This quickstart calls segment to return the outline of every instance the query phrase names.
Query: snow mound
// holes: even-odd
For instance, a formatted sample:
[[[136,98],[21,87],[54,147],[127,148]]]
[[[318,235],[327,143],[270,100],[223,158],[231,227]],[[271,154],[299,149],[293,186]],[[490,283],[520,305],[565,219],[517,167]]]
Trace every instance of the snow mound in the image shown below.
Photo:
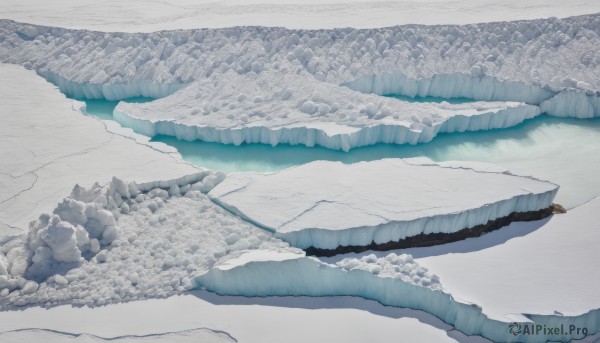
[[[357,270],[364,270],[380,277],[400,279],[404,282],[433,289],[443,289],[437,276],[429,273],[426,268],[420,266],[413,259],[411,255],[407,254],[398,255],[394,253],[390,253],[384,257],[378,258],[373,254],[367,255],[360,258],[345,258],[335,264],[346,271]]]
[[[299,75],[285,70],[269,70],[257,74],[253,72],[241,75],[231,71],[198,81],[168,97],[148,103],[138,104],[120,102],[114,112],[114,117],[119,123],[147,136],[169,135],[186,140],[198,140],[239,145],[244,143],[285,144],[313,146],[318,145],[333,149],[347,151],[351,148],[379,143],[412,144],[427,142],[433,139],[438,133],[483,130],[513,126],[540,113],[537,107],[515,102],[478,102],[467,104],[453,105],[446,103],[411,103],[395,99],[360,93],[325,82],[321,82],[310,75],[303,74]]]
[[[471,164],[461,162],[437,163],[423,157],[422,159],[387,159],[346,165],[338,162],[318,161],[270,174],[250,173],[231,174],[208,194],[217,203],[255,224],[274,232],[276,236],[299,248],[334,249],[345,246],[364,246],[394,242],[420,234],[443,233],[452,233],[516,213],[542,210],[550,206],[558,189],[557,185],[531,178],[512,175],[499,168],[479,163]]]
[[[104,187],[96,183],[89,189],[76,185],[70,195],[57,205],[52,214],[43,214],[36,220],[31,222],[28,233],[13,239],[0,246],[0,295],[9,297],[7,301],[22,304],[41,301],[20,297],[20,295],[31,295],[32,299],[47,291],[46,287],[48,283],[60,288],[83,276],[82,269],[89,268],[96,263],[104,263],[120,250],[119,246],[123,245],[123,226],[119,223],[128,221],[124,218],[140,212],[146,215],[141,217],[151,224],[161,223],[160,218],[154,215],[172,197],[190,196],[195,197],[207,192],[225,178],[222,172],[204,171],[171,180],[137,184],[133,182],[127,183],[115,177]],[[54,300],[51,296],[45,299],[56,301],[65,301],[59,296]],[[45,286],[38,290],[38,284],[45,281]],[[76,293],[72,299],[78,299]]]

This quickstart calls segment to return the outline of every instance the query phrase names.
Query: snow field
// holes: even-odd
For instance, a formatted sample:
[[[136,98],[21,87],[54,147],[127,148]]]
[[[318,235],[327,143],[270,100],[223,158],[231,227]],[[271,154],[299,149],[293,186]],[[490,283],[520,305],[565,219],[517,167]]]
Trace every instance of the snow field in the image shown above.
[[[84,28],[97,31],[149,32],[163,30],[198,28],[199,26],[211,28],[256,25],[296,28],[325,29],[344,27],[366,28],[391,26],[403,24],[425,24],[429,25],[458,24],[540,18],[554,16],[562,17],[600,12],[600,5],[593,1],[585,0],[572,0],[567,2],[558,0],[532,0],[526,3],[514,0],[508,0],[500,2],[489,0],[455,1],[447,0],[416,0],[412,1],[392,0],[376,3],[371,3],[354,0],[291,0],[275,2],[262,0],[229,1],[225,3],[218,3],[208,0],[168,0],[150,3],[138,1],[116,2],[108,0],[58,0],[50,4],[29,0],[5,0],[0,8],[0,17],[24,22],[73,28]]]

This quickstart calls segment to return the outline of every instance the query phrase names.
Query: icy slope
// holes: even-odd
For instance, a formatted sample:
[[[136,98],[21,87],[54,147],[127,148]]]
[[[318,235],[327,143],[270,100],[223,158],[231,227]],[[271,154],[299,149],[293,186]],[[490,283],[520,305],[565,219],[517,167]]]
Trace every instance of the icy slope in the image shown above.
[[[113,174],[143,182],[159,179],[170,179],[196,172],[200,170],[183,162],[175,155],[176,151],[161,144],[148,143],[146,138],[121,128],[115,123],[104,122],[81,114],[82,103],[67,99],[54,87],[33,72],[17,66],[0,64],[0,73],[2,77],[0,84],[0,183],[2,190],[0,197],[0,221],[14,228],[10,233],[18,233],[27,227],[28,222],[38,217],[41,212],[50,212],[75,183],[88,186],[97,181],[103,183],[110,181]],[[0,236],[9,233],[0,227]]]
[[[347,151],[351,148],[379,143],[412,144],[428,142],[441,132],[471,131],[510,127],[539,114],[538,107],[517,103],[496,102],[492,103],[479,102],[459,105],[428,103],[411,103],[394,99],[359,93],[328,83],[318,81],[310,75],[299,75],[281,70],[265,70],[259,74],[251,73],[240,75],[232,71],[197,82],[166,98],[143,104],[120,103],[114,111],[115,120],[139,133],[152,137],[159,134],[175,136],[179,139],[208,141],[239,145],[243,143],[285,144],[313,146],[318,145],[333,149]]]
[[[247,173],[231,174],[208,194],[215,202],[254,223],[271,231],[294,246],[304,248],[334,249],[340,246],[366,246],[372,243],[379,244],[398,241],[415,235],[437,233],[452,233],[486,223],[491,220],[505,217],[515,212],[537,211],[549,207],[558,189],[556,185],[531,178],[511,175],[496,167],[486,165],[449,162],[437,164],[427,159],[387,159],[346,165],[342,163],[319,161],[269,174]]]
[[[429,0],[367,2],[354,0],[335,0],[321,1],[311,0],[281,1],[277,2],[261,0],[216,2],[207,0],[168,0],[157,2],[94,0],[62,0],[49,3],[32,0],[4,0],[0,6],[0,17],[39,24],[107,31],[147,32],[160,30],[205,27],[225,27],[245,25],[280,26],[297,28],[382,27],[411,23],[424,24],[458,24],[523,19],[531,19],[553,16],[560,17],[600,12],[600,4],[587,0],[532,0],[525,3],[514,0],[500,2],[489,0],[454,1],[448,0],[427,1]]]

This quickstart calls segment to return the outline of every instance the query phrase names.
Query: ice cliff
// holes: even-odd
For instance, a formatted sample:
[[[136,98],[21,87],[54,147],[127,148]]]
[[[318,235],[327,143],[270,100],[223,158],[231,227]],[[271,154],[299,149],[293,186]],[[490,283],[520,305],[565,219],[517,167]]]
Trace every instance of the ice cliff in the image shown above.
[[[0,309],[12,309],[28,305],[54,306],[61,304],[96,306],[127,301],[170,296],[202,287],[222,294],[252,296],[339,296],[356,296],[378,301],[386,305],[419,309],[433,314],[468,335],[480,335],[496,341],[543,342],[546,336],[514,336],[508,332],[508,322],[488,318],[479,306],[456,300],[443,286],[443,281],[413,260],[410,255],[393,253],[378,257],[373,255],[345,258],[332,265],[306,255],[302,251],[215,205],[204,193],[213,191],[228,181],[221,172],[202,171],[182,178],[137,184],[115,178],[104,186],[95,185],[90,188],[76,186],[68,197],[58,205],[52,215],[42,215],[39,220],[33,222],[28,235],[14,238],[0,244]],[[402,178],[407,183],[419,184],[419,177],[433,183],[426,169],[444,169],[445,182],[458,179],[475,183],[480,186],[478,174],[487,181],[486,187],[498,193],[494,180],[506,186],[506,181],[520,179],[493,165],[477,164],[465,165],[453,162],[438,166],[429,161],[413,160],[411,166],[405,161],[395,161],[402,166],[419,168],[418,175],[396,175],[392,178],[386,177],[387,168],[375,168],[383,173],[370,175],[384,185]],[[575,325],[588,328],[590,334],[598,331],[597,310],[577,316],[547,315],[530,315],[536,324],[557,325]],[[531,194],[553,194],[556,189],[554,185],[527,178],[515,183]],[[356,186],[371,186],[367,177],[346,180]],[[270,209],[277,218],[290,214],[281,208]],[[249,174],[235,174],[228,177],[235,181]],[[305,196],[299,191],[293,195],[301,202]],[[579,336],[565,335],[558,338],[565,341]],[[396,198],[398,194],[387,189],[384,193]],[[288,183],[299,183],[299,179],[291,178]],[[343,167],[330,162],[331,167]],[[357,166],[369,167],[365,162]],[[528,321],[527,315],[519,320]],[[379,163],[395,163],[388,160]]]
[[[346,165],[338,162],[318,161],[270,174],[248,173],[236,173],[229,176],[208,194],[217,203],[257,225],[273,232],[276,236],[299,248],[335,249],[346,246],[364,246],[394,242],[420,234],[453,233],[517,213],[537,211],[550,207],[558,189],[557,185],[527,177],[514,176],[497,167],[463,162],[450,162],[436,163],[425,158],[415,159],[388,159]]]
[[[281,28],[255,27],[163,31],[152,33],[108,33],[30,25],[6,20],[0,21],[0,61],[21,64],[39,71],[44,75],[51,73],[78,84],[131,84],[137,81],[145,81],[154,84],[185,84],[201,80],[213,74],[223,74],[230,69],[242,75],[250,72],[259,73],[266,69],[285,69],[292,73],[308,73],[323,81],[340,84],[364,77],[402,72],[407,79],[426,80],[442,74],[460,74],[478,77],[489,76],[501,81],[511,81],[556,92],[573,89],[594,93],[600,90],[599,51],[600,15],[593,14],[562,19],[554,18],[522,21],[485,23],[473,25],[407,25],[373,29],[292,30]]]

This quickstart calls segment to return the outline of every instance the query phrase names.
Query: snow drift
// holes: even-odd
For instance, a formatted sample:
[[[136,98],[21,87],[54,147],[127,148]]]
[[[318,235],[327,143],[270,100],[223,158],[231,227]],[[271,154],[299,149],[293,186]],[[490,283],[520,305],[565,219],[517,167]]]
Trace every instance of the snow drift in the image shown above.
[[[52,214],[42,214],[37,220],[30,222],[28,234],[11,239],[0,246],[0,295],[5,296],[13,294],[12,301],[18,303],[27,301],[14,294],[29,295],[36,293],[39,283],[50,280],[62,287],[68,283],[63,275],[72,269],[77,269],[90,260],[102,263],[107,259],[104,250],[108,247],[116,248],[113,243],[121,236],[118,220],[121,216],[126,216],[143,208],[152,213],[161,208],[169,197],[192,192],[206,193],[225,178],[222,172],[202,171],[176,179],[137,184],[133,182],[127,183],[115,177],[104,187],[96,183],[89,189],[76,185],[70,195],[57,205]]]

